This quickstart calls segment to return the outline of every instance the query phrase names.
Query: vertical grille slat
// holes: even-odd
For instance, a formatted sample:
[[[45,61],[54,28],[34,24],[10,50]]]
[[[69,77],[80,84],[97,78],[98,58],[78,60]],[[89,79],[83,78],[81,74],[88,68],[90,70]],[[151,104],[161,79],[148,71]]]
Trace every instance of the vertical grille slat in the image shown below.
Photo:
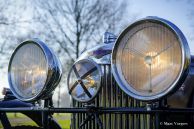
[[[102,87],[99,93],[93,102],[93,104],[97,107],[142,107],[146,105],[146,103],[134,99],[130,97],[121,90],[114,79],[113,75],[111,73],[111,69],[110,65],[101,65],[102,71],[104,75],[103,75],[101,83]],[[154,116],[143,114],[102,114],[101,113],[100,118],[102,122],[103,129],[151,129],[155,129],[155,125],[156,121]],[[72,124],[71,129],[78,129],[80,124],[82,123],[82,122],[87,116],[87,115],[83,113],[81,114],[73,114],[74,116],[70,118],[72,118],[71,122]],[[81,128],[83,129],[100,129],[95,120],[90,120],[92,121],[86,122],[88,123]],[[84,105],[74,100],[73,101],[72,103],[73,107],[81,107]]]

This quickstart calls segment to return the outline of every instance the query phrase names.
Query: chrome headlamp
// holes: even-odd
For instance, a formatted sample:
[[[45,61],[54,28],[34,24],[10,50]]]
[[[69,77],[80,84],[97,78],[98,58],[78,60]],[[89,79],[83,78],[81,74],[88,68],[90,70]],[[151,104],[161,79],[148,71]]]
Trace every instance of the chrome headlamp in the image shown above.
[[[186,40],[184,36],[180,30],[172,23],[166,20],[160,18],[154,17],[148,17],[134,23],[126,28],[120,35],[117,40],[113,49],[112,58],[112,68],[113,74],[117,82],[121,89],[131,96],[137,99],[142,100],[153,100],[158,99],[173,92],[180,87],[187,75],[190,62],[190,57],[189,48]]]
[[[101,81],[102,73],[100,68],[98,64],[97,65],[94,61],[87,59],[83,59],[76,62],[75,62],[70,71],[68,77],[68,82],[67,80],[69,92],[74,99],[80,102],[88,102],[94,99],[95,97],[98,93],[100,89],[101,85]]]
[[[10,88],[15,96],[19,99],[23,101],[32,101],[49,97],[52,93],[53,90],[55,89],[61,78],[62,72],[61,65],[59,61],[51,50],[42,42],[36,39],[32,39],[34,40],[29,40],[22,43],[17,47],[11,57],[9,64],[8,72],[8,76]]]

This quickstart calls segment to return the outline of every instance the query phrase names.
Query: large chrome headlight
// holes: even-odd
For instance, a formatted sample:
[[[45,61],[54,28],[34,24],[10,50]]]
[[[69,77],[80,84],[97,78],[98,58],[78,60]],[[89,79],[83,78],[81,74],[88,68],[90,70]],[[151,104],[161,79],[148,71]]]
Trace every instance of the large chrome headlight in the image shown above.
[[[36,100],[42,98],[48,97],[55,88],[59,82],[62,74],[61,64],[51,50],[42,42],[38,40],[35,39],[33,40],[26,41],[20,44],[15,50],[11,57],[9,64],[8,72],[9,84],[12,91],[17,98],[23,101],[31,101]]]
[[[181,84],[184,80],[188,71],[188,67],[190,63],[190,55],[188,45],[186,40],[184,36],[180,30],[172,23],[166,20],[160,18],[154,17],[148,17],[148,18],[138,21],[127,27],[119,36],[113,49],[112,58],[112,68],[113,74],[115,78],[121,89],[131,96],[137,99],[144,100],[151,100],[158,99],[174,91],[181,86]]]
[[[68,77],[68,84],[69,94],[71,94],[74,99],[80,102],[88,102],[94,99],[98,92],[99,92],[101,85],[101,79],[102,73],[100,68],[99,65],[94,62],[94,61],[86,59],[83,59],[76,62],[75,62],[70,71]]]

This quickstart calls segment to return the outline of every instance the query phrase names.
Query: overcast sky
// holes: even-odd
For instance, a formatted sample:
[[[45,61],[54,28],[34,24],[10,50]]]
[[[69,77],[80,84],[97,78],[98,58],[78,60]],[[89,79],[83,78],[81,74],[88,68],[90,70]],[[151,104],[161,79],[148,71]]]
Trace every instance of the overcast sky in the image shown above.
[[[137,17],[139,18],[143,18],[147,16],[157,16],[168,20],[172,22],[179,27],[184,34],[189,44],[190,48],[192,54],[194,54],[194,40],[191,39],[194,39],[194,16],[191,16],[191,13],[194,12],[194,5],[192,1],[193,0],[131,0],[130,8],[128,8],[128,10],[138,14]]]

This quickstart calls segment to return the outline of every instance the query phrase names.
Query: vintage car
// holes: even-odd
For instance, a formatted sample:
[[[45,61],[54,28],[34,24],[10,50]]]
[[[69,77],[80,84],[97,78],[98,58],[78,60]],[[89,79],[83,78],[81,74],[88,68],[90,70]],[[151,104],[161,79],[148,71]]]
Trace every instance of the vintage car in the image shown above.
[[[111,33],[106,32],[104,36],[104,42],[84,52],[75,62],[70,70],[67,80],[68,91],[71,96],[71,108],[55,108],[52,104],[52,93],[59,82],[62,73],[60,64],[57,58],[49,48],[42,42],[37,39],[26,41],[19,45],[14,52],[10,60],[9,67],[9,80],[10,88],[15,97],[23,103],[27,103],[31,102],[35,103],[39,100],[44,100],[45,102],[43,107],[32,105],[24,107],[22,106],[8,106],[2,107],[0,102],[0,111],[4,116],[6,112],[41,113],[39,117],[39,125],[44,128],[60,128],[52,118],[52,113],[72,113],[70,129],[164,129],[194,129],[194,119],[193,115],[194,111],[194,85],[193,57],[190,53],[189,47],[186,38],[178,27],[169,21],[158,17],[147,17],[131,24],[124,30],[121,33],[118,37]]]

